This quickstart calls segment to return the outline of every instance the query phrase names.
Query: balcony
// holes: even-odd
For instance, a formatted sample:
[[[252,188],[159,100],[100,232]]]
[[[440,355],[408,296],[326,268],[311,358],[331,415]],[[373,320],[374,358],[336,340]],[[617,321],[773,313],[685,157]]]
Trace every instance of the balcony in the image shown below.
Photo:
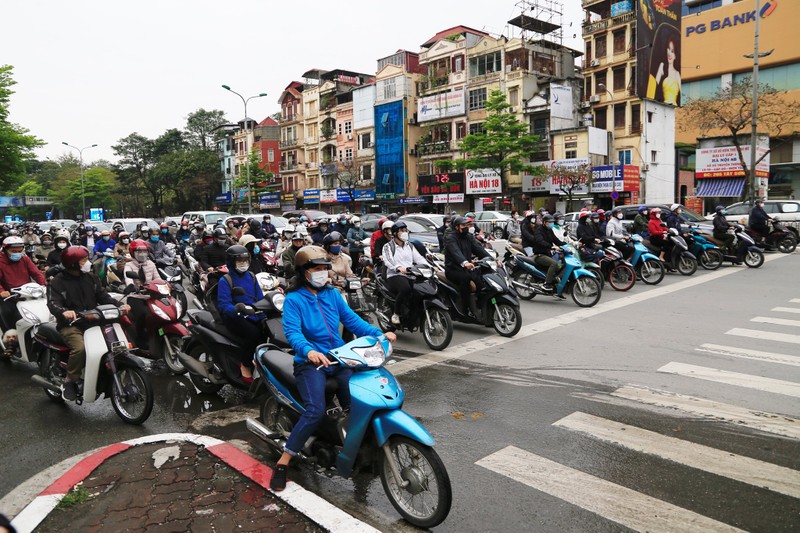
[[[312,135],[313,136],[306,136],[306,139],[305,137],[304,141],[306,145],[315,144],[316,142],[316,137]]]
[[[305,166],[307,170],[315,170],[317,167],[317,163],[315,162],[307,162]]]
[[[282,115],[279,120],[278,119],[279,124],[286,124],[299,121],[304,116],[300,113],[292,113],[290,114]]]
[[[626,24],[636,20],[636,15],[635,10],[615,17],[603,19],[583,26],[583,34],[584,36],[599,32],[622,24]]]
[[[321,163],[320,166],[320,176],[326,176],[333,175],[337,174],[337,163]]]
[[[300,143],[299,142],[297,138],[293,138],[295,139],[289,139],[281,140],[278,146],[282,149],[284,149],[296,146]]]
[[[419,143],[415,146],[416,155],[423,156],[448,153],[454,151],[458,148],[458,142],[454,140],[446,140],[444,141],[438,141]]]
[[[292,162],[288,163],[281,163],[280,167],[280,171],[283,172],[290,172],[297,171],[299,168],[299,164],[295,162]]]
[[[458,72],[453,72],[449,74],[449,84],[453,84],[464,83],[466,82],[466,69]]]
[[[370,146],[370,147],[358,149],[357,152],[357,157],[360,158],[373,158],[374,156],[374,148]]]

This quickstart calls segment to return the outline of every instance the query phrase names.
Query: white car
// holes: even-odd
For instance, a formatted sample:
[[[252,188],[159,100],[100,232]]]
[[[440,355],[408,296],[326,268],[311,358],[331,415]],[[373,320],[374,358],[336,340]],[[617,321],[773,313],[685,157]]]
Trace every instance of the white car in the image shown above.
[[[797,237],[800,233],[800,201],[796,200],[765,200],[763,208],[768,215],[786,225],[788,229],[794,232]],[[726,219],[730,222],[740,223],[746,226],[749,219],[749,214],[752,208],[750,204],[746,202],[739,202],[726,207],[727,212]]]
[[[510,211],[482,211],[476,213],[475,221],[475,225],[483,231],[491,234],[496,239],[501,239],[505,238],[506,232],[506,226],[511,217]]]

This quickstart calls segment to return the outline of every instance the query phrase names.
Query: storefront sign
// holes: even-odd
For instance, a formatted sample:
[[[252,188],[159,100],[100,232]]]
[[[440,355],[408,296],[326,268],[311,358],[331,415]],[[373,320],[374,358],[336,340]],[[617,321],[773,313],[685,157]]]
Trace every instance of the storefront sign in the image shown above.
[[[295,200],[295,194],[293,193],[282,193],[280,198],[282,203],[293,204],[294,204]]]
[[[619,166],[603,166],[593,167],[591,174],[592,180],[590,188],[592,193],[609,193],[613,191],[624,191],[623,170],[622,164]]]
[[[501,176],[493,169],[472,169],[466,171],[466,194],[498,194],[502,192],[501,181]]]
[[[421,195],[428,195],[448,193],[461,193],[465,192],[464,185],[464,173],[458,172],[452,173],[443,173],[431,175],[418,176],[418,183],[417,192]]]
[[[571,195],[584,195],[589,193],[589,189],[586,176],[578,180],[574,180],[571,178],[557,175],[557,169],[570,170],[575,170],[589,165],[589,158],[572,158],[568,159],[556,160],[533,163],[533,165],[547,167],[547,174],[533,176],[529,174],[523,174],[522,179],[522,188],[523,192],[558,194],[567,194],[566,190],[571,189]]]
[[[276,209],[280,207],[280,193],[267,193],[259,196],[259,209]]]
[[[624,191],[638,193],[640,190],[640,167],[632,165],[623,165],[623,171]]]
[[[404,197],[397,200],[401,204],[425,204],[429,202],[428,198],[424,197]]]
[[[745,172],[741,164],[736,146],[725,146],[712,148],[704,148],[696,150],[696,170],[695,175],[697,179],[712,178],[745,177]],[[756,146],[757,159],[762,157],[766,152],[767,156],[756,165],[756,177],[768,177],[770,161],[769,149],[764,146]],[[743,159],[750,165],[750,145],[741,146]]]
[[[320,199],[320,189],[307,189],[303,191],[303,200],[305,204],[314,203],[319,203]]]
[[[436,204],[449,203],[463,203],[465,200],[465,196],[462,192],[457,194],[441,194],[433,195],[432,203]]]
[[[370,201],[375,200],[375,193],[374,189],[360,190],[337,189],[336,194],[337,202],[342,203],[348,203],[352,201]]]
[[[337,193],[336,189],[332,189],[328,190],[319,190],[319,203],[322,204],[336,203],[337,199]]]
[[[456,90],[431,96],[423,97],[418,100],[417,122],[423,122],[466,114],[465,101],[465,89]]]
[[[686,196],[685,199],[684,205],[688,208],[702,214],[704,210],[704,203],[703,198],[699,197],[691,196]]]
[[[702,23],[695,25],[687,25],[685,35],[687,38],[694,34],[702,34],[708,31],[716,31],[753,22],[756,20],[756,13],[754,9],[753,11],[739,13],[731,17],[724,17],[720,19],[713,19],[708,24]],[[760,18],[766,18],[776,9],[778,4],[777,0],[766,1],[762,6],[760,13]]]
[[[231,202],[231,193],[229,192],[227,193],[219,194],[215,196],[214,201],[214,203],[221,204],[230,204]]]

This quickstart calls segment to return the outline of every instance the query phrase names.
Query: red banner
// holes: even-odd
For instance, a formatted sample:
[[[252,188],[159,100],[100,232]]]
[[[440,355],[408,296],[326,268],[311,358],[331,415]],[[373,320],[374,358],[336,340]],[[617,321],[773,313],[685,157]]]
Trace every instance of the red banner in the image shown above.
[[[623,190],[627,192],[640,192],[640,167],[631,165],[623,165]]]

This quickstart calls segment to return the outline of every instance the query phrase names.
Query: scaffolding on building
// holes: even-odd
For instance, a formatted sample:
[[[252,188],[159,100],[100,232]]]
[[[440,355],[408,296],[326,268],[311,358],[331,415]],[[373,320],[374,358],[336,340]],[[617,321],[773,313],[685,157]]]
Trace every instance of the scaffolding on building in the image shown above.
[[[560,48],[563,46],[563,3],[559,0],[519,0],[515,5],[515,10],[520,14],[507,22],[512,26],[518,28],[519,37],[526,41],[546,41],[556,45]]]

